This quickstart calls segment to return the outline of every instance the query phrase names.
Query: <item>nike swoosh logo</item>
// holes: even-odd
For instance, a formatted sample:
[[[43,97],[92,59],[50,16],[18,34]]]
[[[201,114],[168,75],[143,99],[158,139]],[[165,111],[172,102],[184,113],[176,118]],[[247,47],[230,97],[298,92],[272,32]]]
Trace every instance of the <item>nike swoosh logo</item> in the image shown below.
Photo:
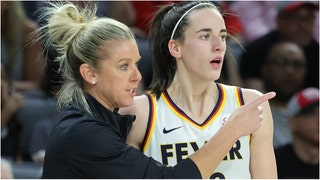
[[[166,134],[178,129],[182,127],[182,126],[174,128],[168,130],[167,131],[165,127],[163,130],[163,133]]]

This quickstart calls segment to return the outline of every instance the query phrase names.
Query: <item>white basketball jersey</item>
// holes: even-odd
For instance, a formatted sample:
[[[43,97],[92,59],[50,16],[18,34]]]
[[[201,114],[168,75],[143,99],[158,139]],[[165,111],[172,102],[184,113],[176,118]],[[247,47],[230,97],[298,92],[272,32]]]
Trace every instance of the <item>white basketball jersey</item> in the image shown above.
[[[215,106],[211,113],[202,124],[198,124],[193,120],[178,107],[174,103],[169,96],[167,92],[164,92],[158,100],[148,92],[147,95],[149,99],[150,107],[149,122],[143,144],[143,152],[147,155],[163,163],[172,166],[185,159],[204,145],[224,124],[235,109],[239,108],[244,103],[241,90],[240,88],[216,83],[219,91],[219,97]],[[223,160],[212,174],[211,178],[232,179],[247,179],[251,178],[249,169],[250,157],[250,136],[244,136],[237,141]]]

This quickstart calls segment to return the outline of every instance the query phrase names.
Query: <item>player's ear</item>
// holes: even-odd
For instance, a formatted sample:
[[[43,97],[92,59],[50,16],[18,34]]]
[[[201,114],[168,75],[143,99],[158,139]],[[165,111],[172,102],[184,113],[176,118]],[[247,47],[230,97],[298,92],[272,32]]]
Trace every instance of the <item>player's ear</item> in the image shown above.
[[[178,42],[172,39],[168,42],[168,48],[171,55],[176,58],[180,58],[181,56],[181,52],[180,47]]]

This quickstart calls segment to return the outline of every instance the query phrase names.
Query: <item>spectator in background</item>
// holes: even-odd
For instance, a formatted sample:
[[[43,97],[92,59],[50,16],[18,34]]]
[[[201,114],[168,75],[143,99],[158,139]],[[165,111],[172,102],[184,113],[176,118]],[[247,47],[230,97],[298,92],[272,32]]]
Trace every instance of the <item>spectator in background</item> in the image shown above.
[[[32,160],[36,163],[42,166],[44,161],[45,151],[50,135],[52,129],[57,122],[56,122],[54,118],[48,118],[38,122],[35,124],[34,129],[31,136],[30,142],[29,149],[31,156]]]
[[[223,1],[217,3],[218,7],[219,5],[223,13],[223,17],[225,21],[226,28],[228,29],[228,35],[226,41],[227,45],[227,49],[226,54],[224,58],[225,60],[223,64],[223,67],[221,71],[221,75],[217,81],[226,84],[228,84],[242,87],[243,86],[243,82],[240,76],[239,71],[238,65],[239,57],[242,51],[243,31],[244,29],[242,24],[238,16],[234,14],[233,10],[230,7],[231,2]]]
[[[274,120],[274,138],[273,142],[275,147],[291,142],[291,134],[286,119],[284,115],[284,111],[290,98],[291,97],[302,88],[306,76],[306,59],[303,51],[300,46],[296,44],[291,42],[283,41],[284,42],[279,42],[273,45],[268,53],[266,60],[262,63],[261,69],[262,81],[264,84],[263,92],[267,92],[271,90],[277,92],[277,95],[274,99],[270,100],[270,105],[272,113]]]
[[[29,149],[29,144],[34,125],[39,121],[48,117],[52,117],[56,109],[54,100],[47,97],[46,93],[42,87],[45,75],[45,58],[43,54],[43,47],[40,41],[33,41],[39,37],[34,34],[38,27],[37,23],[27,17],[22,1],[2,1],[1,4],[1,38],[1,59],[2,63],[6,68],[8,82],[12,82],[11,90],[21,93],[23,96],[24,106],[19,109],[14,115],[14,116],[20,127],[20,132],[19,143],[15,145],[21,148],[22,157],[18,161],[31,161]]]
[[[28,19],[25,13],[23,5],[21,1],[2,1],[1,4],[1,60],[4,65],[8,67],[8,77],[13,83],[14,88],[18,91],[23,92],[30,90],[37,89],[40,87],[42,80],[44,68],[44,58],[42,54],[42,46],[40,42],[35,43],[31,42],[32,34],[37,28],[37,24],[30,19]]]
[[[280,147],[275,150],[276,160],[277,162],[278,178],[285,179],[319,179],[319,88],[307,88],[295,94],[290,100],[287,109],[286,114],[288,118],[289,126],[292,132],[293,139],[291,143]]]
[[[314,38],[314,31],[315,21],[317,13],[316,13],[319,8],[318,2],[307,2],[309,1],[299,2],[281,1],[279,4],[277,17],[276,21],[277,25],[276,29],[250,43],[246,47],[240,61],[240,73],[244,81],[246,87],[253,87],[257,89],[262,89],[262,85],[260,69],[261,65],[267,56],[267,53],[274,43],[284,40],[289,40],[294,42],[303,48],[307,60],[306,64],[307,68],[306,82],[304,87],[319,87],[319,43]]]
[[[237,15],[244,27],[242,32],[243,38],[244,43],[250,42],[266,34],[275,28],[276,26],[275,20],[277,12],[277,1],[227,1],[229,4],[231,10]]]
[[[12,172],[12,168],[11,163],[7,160],[3,158],[1,158],[1,179],[13,179],[14,177],[13,173]]]
[[[129,26],[133,26],[136,20],[136,16],[135,11],[130,1],[92,1],[96,3],[98,7],[97,12],[97,16],[100,17],[109,17],[117,20]]]
[[[23,107],[24,101],[23,96],[19,93],[12,90],[11,84],[7,77],[6,69],[2,63],[1,65],[1,156],[12,161],[20,161],[22,157],[20,146],[20,135],[21,125],[18,121],[16,117],[17,112]]]
[[[40,1],[22,1],[25,12],[27,17],[30,18],[30,19],[38,24],[39,17],[38,10],[40,6],[41,8],[42,2]]]

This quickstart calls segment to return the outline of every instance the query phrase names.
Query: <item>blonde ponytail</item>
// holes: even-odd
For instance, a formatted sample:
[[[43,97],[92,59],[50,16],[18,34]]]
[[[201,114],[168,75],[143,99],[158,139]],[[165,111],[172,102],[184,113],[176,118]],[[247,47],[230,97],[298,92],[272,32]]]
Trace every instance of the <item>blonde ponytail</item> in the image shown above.
[[[58,94],[58,105],[60,108],[72,102],[74,104],[80,108],[85,110],[91,113],[90,109],[85,99],[84,93],[85,95],[83,80],[80,74],[79,69],[81,64],[86,63],[97,70],[98,61],[102,60],[99,54],[102,46],[111,41],[134,39],[134,36],[130,29],[124,24],[112,19],[104,17],[102,18],[96,18],[97,7],[88,5],[81,9],[69,2],[56,4],[49,2],[50,7],[45,8],[42,18],[47,18],[47,24],[39,29],[40,37],[44,39],[46,47],[51,46],[58,51],[58,55],[55,61],[59,62],[59,70],[62,74],[64,82]]]

